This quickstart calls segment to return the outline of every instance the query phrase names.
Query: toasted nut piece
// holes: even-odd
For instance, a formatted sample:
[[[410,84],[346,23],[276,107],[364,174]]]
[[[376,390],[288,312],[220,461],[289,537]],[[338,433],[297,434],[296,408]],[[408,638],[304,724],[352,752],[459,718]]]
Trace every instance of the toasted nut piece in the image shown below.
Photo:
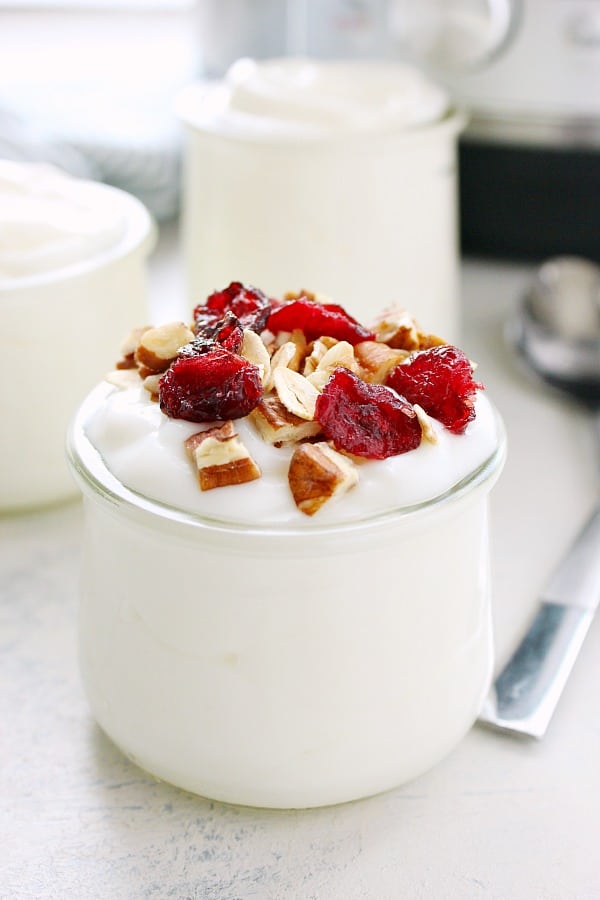
[[[316,401],[319,395],[317,389],[303,376],[287,368],[279,367],[273,371],[273,382],[279,398],[288,411],[302,419],[309,420],[314,419]]]
[[[290,362],[292,361],[296,353],[296,345],[292,340],[288,340],[278,347],[271,359],[271,367],[273,370],[278,367],[288,367]]]
[[[419,349],[429,349],[433,347],[447,344],[447,341],[437,335],[431,334],[425,334],[419,331],[418,333]]]
[[[135,358],[138,364],[156,372],[162,372],[166,370],[176,357],[179,349],[194,339],[194,334],[184,323],[174,322],[148,329],[142,335],[135,354]]]
[[[421,406],[417,404],[412,404],[421,427],[423,439],[432,444],[438,444],[438,435],[435,429],[432,418],[429,416]]]
[[[243,483],[260,478],[260,470],[237,435],[232,422],[228,421],[224,425],[191,435],[184,443],[185,449],[197,468],[200,488],[204,491],[224,486]]]
[[[273,355],[270,362],[271,368],[270,373],[270,377],[264,386],[266,391],[272,389],[274,382],[274,374],[277,369],[282,368],[293,368],[299,352],[296,342],[290,339],[280,346]]]
[[[344,367],[349,369],[354,372],[358,371],[353,347],[348,341],[339,341],[328,349],[319,362],[317,368],[323,370],[333,371],[336,367]]]
[[[126,358],[134,355],[137,348],[144,333],[151,329],[152,326],[145,326],[143,327],[135,328],[128,334],[121,345],[120,350],[121,354]]]
[[[294,343],[296,350],[294,357],[289,361],[288,368],[298,372],[307,352],[307,342],[304,333],[299,329],[295,329],[290,336],[290,342]]]
[[[145,377],[143,381],[143,386],[150,394],[152,400],[157,401],[159,397],[159,383],[162,377],[162,373],[154,373]]]
[[[366,341],[358,343],[354,348],[354,353],[360,367],[360,374],[364,381],[376,384],[384,384],[390,371],[410,356],[409,351],[401,350],[395,350],[385,344],[374,341]]]
[[[349,342],[343,341],[339,341],[326,351],[319,362],[316,369],[313,373],[306,376],[309,381],[318,391],[322,391],[325,385],[336,368],[343,367],[348,369],[357,375],[358,367],[354,354],[354,348]]]
[[[328,350],[338,343],[337,339],[331,338],[328,336],[323,336],[313,342],[309,355],[306,356],[302,374],[306,377],[313,373],[317,368],[319,363]]]
[[[108,372],[105,376],[104,380],[113,385],[123,390],[140,385],[140,377],[137,369],[127,369],[123,370],[115,370]]]
[[[240,352],[241,355],[250,362],[254,364],[259,368],[261,380],[264,388],[270,380],[271,368],[271,362],[269,354],[260,336],[255,332],[249,329],[244,329],[242,346]]]
[[[249,418],[257,429],[263,440],[270,444],[281,444],[300,441],[309,438],[314,437],[320,433],[321,427],[318,422],[305,420],[289,412],[277,396],[273,394],[262,398],[257,405],[249,414]]]
[[[135,358],[134,353],[129,353],[121,359],[116,362],[115,368],[118,370],[125,370],[137,368],[137,364]]]
[[[303,299],[323,305],[329,304],[333,302],[333,299],[329,296],[321,293],[305,290],[301,290],[297,292],[291,291],[286,292],[284,296],[284,300],[289,301],[299,299]]]
[[[357,469],[352,462],[333,449],[325,442],[300,444],[295,450],[290,463],[288,474],[288,480],[295,503],[300,510],[307,515],[312,516],[329,500],[344,493],[359,482]]]
[[[371,323],[371,329],[375,334],[377,341],[384,343],[395,349],[414,350],[419,348],[419,332],[417,324],[413,317],[404,309],[399,307],[389,307]]]

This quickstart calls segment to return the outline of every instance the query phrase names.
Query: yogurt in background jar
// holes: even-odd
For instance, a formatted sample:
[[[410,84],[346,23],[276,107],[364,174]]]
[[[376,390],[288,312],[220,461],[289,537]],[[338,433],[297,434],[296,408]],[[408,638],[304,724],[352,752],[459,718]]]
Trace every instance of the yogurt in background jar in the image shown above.
[[[456,341],[458,333],[458,239],[456,197],[456,140],[464,118],[451,107],[445,94],[413,68],[396,63],[354,62],[317,63],[300,58],[261,62],[239,61],[222,81],[193,84],[181,94],[177,109],[186,126],[183,213],[185,258],[191,302],[204,296],[235,274],[241,281],[258,284],[274,295],[316,284],[359,318],[368,319],[383,307],[395,302],[412,309],[419,320],[439,322],[440,331]]]
[[[143,322],[148,316],[146,297],[146,259],[154,240],[154,224],[142,204],[122,191],[103,185],[76,179],[48,166],[0,160],[0,380],[4,386],[1,403],[0,434],[3,456],[0,472],[0,511],[16,510],[55,502],[76,494],[64,457],[64,434],[75,408],[100,375],[114,364],[114,354],[132,319]]]

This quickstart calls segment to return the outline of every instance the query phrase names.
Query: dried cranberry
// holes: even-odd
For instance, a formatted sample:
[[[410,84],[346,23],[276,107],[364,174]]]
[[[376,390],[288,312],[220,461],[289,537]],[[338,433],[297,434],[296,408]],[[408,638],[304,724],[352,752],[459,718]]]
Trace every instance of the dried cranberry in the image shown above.
[[[442,345],[418,352],[405,363],[399,365],[390,372],[386,383],[412,403],[419,404],[428,414],[437,419],[454,433],[460,434],[466,429],[467,425],[475,416],[474,403],[477,389],[484,386],[473,380],[471,364],[463,351],[451,345]]]
[[[274,333],[281,331],[292,331],[296,329],[301,329],[309,341],[324,335],[347,341],[353,345],[362,341],[374,339],[374,334],[368,330],[353,318],[340,306],[336,304],[321,304],[305,299],[300,298],[284,304],[272,311],[266,326]]]
[[[242,327],[253,330],[259,333],[264,330],[271,308],[271,303],[262,291],[256,288],[244,285],[240,282],[233,282],[223,290],[213,292],[207,299],[205,303],[197,305],[194,311],[194,318],[197,330],[207,325],[213,324],[229,312],[233,313],[238,319]]]
[[[257,366],[220,346],[216,346],[206,352],[181,358],[175,361],[159,382],[159,398],[161,410],[168,416],[198,422],[233,419],[247,415],[258,402],[262,394],[260,372]]]
[[[366,383],[345,368],[338,368],[333,373],[317,400],[315,417],[320,424],[326,437],[333,442],[336,448],[367,458],[382,459],[415,449],[421,442],[421,428],[412,405],[389,388],[382,385]]]
[[[239,351],[243,342],[243,329],[239,320],[232,312],[227,312],[224,317],[213,323],[207,323],[196,329],[196,338],[179,351],[179,356],[191,356],[206,352],[214,348],[218,344],[235,353]]]

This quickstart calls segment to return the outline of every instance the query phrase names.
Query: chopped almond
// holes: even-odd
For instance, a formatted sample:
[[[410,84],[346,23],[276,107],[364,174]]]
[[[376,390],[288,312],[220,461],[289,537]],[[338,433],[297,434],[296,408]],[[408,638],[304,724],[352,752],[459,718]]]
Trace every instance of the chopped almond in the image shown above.
[[[143,331],[135,353],[136,362],[142,367],[155,372],[164,372],[175,359],[180,348],[194,339],[194,334],[183,322],[173,322]]]
[[[367,382],[377,384],[384,384],[389,372],[410,355],[409,351],[393,349],[385,344],[375,341],[367,341],[357,344],[354,348],[354,352],[360,368],[358,373]]]
[[[299,441],[316,436],[320,433],[321,428],[318,422],[303,419],[290,412],[276,395],[270,395],[262,398],[254,409],[249,414],[249,418],[257,429],[262,438],[269,444],[282,444]]]

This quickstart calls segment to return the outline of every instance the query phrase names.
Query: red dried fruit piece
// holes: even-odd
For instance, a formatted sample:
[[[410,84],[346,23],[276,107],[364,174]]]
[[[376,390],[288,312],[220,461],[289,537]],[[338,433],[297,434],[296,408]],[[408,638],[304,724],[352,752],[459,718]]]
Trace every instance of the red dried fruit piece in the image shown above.
[[[264,293],[256,288],[244,285],[240,282],[232,282],[226,289],[214,292],[209,296],[204,304],[199,304],[194,310],[194,319],[198,330],[207,325],[213,324],[229,312],[233,313],[240,321],[242,328],[248,328],[259,333],[264,329],[271,310],[271,303]]]
[[[180,358],[174,362],[159,382],[159,399],[161,410],[168,416],[195,422],[235,419],[246,415],[256,406],[263,392],[259,370],[257,366],[220,346],[216,346],[204,353]]]
[[[429,415],[438,420],[454,433],[459,434],[464,432],[468,423],[475,418],[474,403],[477,389],[484,386],[473,380],[471,363],[463,351],[451,345],[442,345],[418,352],[406,362],[395,367],[388,376],[386,383],[412,403],[419,404]]]
[[[322,336],[328,336],[341,340],[347,341],[353,345],[362,341],[374,339],[374,334],[368,330],[353,318],[340,306],[336,304],[321,304],[304,299],[298,299],[282,305],[272,311],[267,322],[268,329],[274,333],[301,329],[308,340],[313,340]]]
[[[421,442],[421,428],[412,405],[389,388],[382,385],[368,384],[346,369],[338,368],[333,373],[316,402],[315,418],[321,424],[325,437],[332,441],[337,449],[371,459],[382,459],[415,449]]]
[[[227,312],[224,317],[213,323],[206,323],[196,329],[196,338],[179,351],[179,356],[190,356],[204,353],[218,345],[222,346],[234,353],[239,351],[243,342],[243,329],[239,319],[231,312]]]

